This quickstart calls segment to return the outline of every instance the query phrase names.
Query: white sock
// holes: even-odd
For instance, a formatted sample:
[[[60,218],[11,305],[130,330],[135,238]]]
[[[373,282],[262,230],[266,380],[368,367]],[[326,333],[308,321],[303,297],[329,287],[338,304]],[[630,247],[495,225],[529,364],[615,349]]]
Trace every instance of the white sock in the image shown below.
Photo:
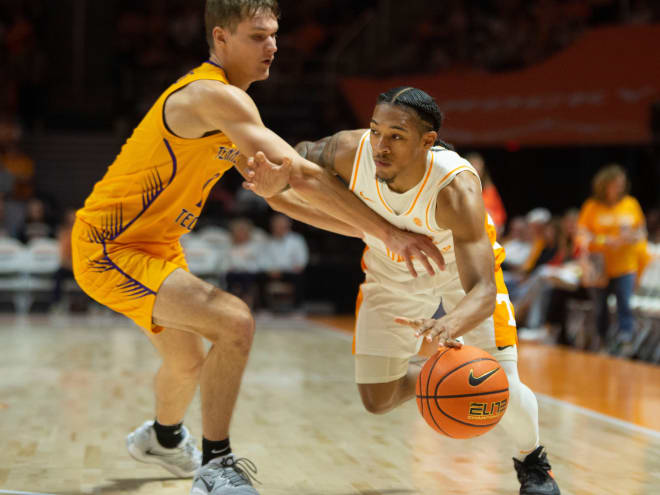
[[[534,393],[524,384],[520,381],[516,361],[499,361],[506,374],[509,382],[509,401],[507,410],[500,422],[501,426],[513,440],[515,451],[512,455],[520,461],[539,446],[538,404]]]

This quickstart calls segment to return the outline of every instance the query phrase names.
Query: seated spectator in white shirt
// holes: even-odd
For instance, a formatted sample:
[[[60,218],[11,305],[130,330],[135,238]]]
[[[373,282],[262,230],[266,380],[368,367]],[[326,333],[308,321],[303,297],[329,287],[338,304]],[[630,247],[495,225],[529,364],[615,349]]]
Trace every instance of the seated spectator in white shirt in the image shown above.
[[[270,285],[277,282],[291,285],[293,290],[294,308],[299,309],[303,301],[304,283],[304,270],[308,262],[309,256],[308,248],[303,236],[291,230],[292,223],[289,218],[281,214],[277,214],[271,217],[270,225],[271,235],[265,246],[264,270],[261,287],[263,300],[268,301],[266,294]]]
[[[253,237],[253,226],[251,220],[244,218],[239,218],[230,223],[229,228],[231,235],[231,243],[226,278],[227,286],[229,292],[241,298],[250,308],[254,307],[258,291],[258,275],[263,265],[263,244]]]
[[[532,247],[531,237],[531,231],[525,218],[519,216],[511,220],[507,234],[504,238],[502,244],[506,253],[506,257],[503,268],[511,270],[516,270],[522,268],[530,255]]]

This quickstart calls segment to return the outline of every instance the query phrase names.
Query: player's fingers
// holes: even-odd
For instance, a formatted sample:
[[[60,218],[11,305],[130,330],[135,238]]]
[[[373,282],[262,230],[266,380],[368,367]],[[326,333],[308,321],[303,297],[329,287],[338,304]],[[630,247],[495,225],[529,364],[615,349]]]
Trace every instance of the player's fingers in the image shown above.
[[[254,190],[255,188],[255,184],[250,182],[244,181],[242,184],[243,188],[247,189],[248,190]]]
[[[435,275],[435,271],[430,263],[428,258],[425,252],[419,249],[416,249],[418,258],[423,265],[426,270],[431,276]]]
[[[255,155],[255,162],[256,160],[257,164],[262,165],[266,163],[266,158],[264,153],[260,151],[258,151]]]
[[[416,338],[422,336],[428,340],[432,340],[435,335],[433,333],[433,328],[436,320],[430,319],[426,320],[421,320],[417,326],[417,330],[415,334]]]
[[[428,242],[428,249],[425,248],[424,251],[436,264],[440,270],[445,270],[445,261],[443,256],[441,252],[435,244],[429,239]]]
[[[414,321],[407,318],[401,317],[395,317],[394,321],[398,324],[408,326],[415,329],[417,327]]]
[[[460,348],[462,347],[462,343],[459,341],[455,339],[447,339],[443,344],[444,346],[449,347],[456,348]]]
[[[403,256],[407,267],[409,271],[414,278],[417,278],[417,273],[414,267],[412,260],[412,258],[409,252],[405,252]]]
[[[247,161],[247,165],[249,169],[253,169],[255,166],[255,161],[253,156],[249,156]]]
[[[283,169],[287,169],[291,168],[292,162],[290,158],[286,157],[285,157],[282,162],[281,168],[282,167]]]

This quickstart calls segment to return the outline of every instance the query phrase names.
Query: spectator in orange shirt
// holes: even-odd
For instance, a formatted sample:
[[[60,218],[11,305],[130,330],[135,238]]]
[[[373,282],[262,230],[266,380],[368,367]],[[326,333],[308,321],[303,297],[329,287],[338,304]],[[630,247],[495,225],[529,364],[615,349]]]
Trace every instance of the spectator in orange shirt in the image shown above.
[[[495,224],[498,236],[502,235],[504,227],[506,223],[507,215],[503,203],[495,185],[494,184],[486,167],[483,155],[473,152],[466,155],[466,158],[476,170],[480,178],[482,186],[482,193],[485,207]]]
[[[583,248],[583,257],[596,254],[602,258],[606,283],[603,287],[594,287],[590,289],[595,306],[598,332],[602,339],[606,338],[609,327],[608,294],[615,293],[617,303],[618,335],[616,344],[622,354],[627,354],[631,349],[634,326],[634,318],[630,305],[630,299],[634,290],[640,261],[638,245],[646,239],[645,217],[636,199],[627,194],[629,185],[625,171],[620,165],[612,164],[601,169],[593,179],[593,195],[583,204],[578,222],[578,235],[579,243]]]

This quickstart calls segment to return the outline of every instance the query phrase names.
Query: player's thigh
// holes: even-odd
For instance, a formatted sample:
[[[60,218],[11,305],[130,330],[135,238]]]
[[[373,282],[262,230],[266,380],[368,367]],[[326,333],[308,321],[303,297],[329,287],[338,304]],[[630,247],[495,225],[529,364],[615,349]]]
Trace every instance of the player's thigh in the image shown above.
[[[391,383],[395,382],[407,374],[410,359],[406,358],[381,356],[359,354],[354,355],[355,369],[355,380],[358,386],[365,386],[366,389],[370,385],[378,385]]]
[[[390,405],[394,397],[398,395],[401,380],[405,377],[408,371],[409,362],[408,358],[400,358],[355,354],[355,379],[362,402],[368,411],[378,412],[385,406]]]
[[[397,358],[409,358],[417,353],[422,339],[415,336],[414,331],[408,327],[396,323],[395,318],[400,317],[412,319],[429,318],[435,313],[440,303],[441,297],[433,291],[407,293],[393,289],[382,284],[367,282],[360,285],[360,293],[356,315],[356,323],[354,339],[354,353],[375,356],[385,356]]]
[[[249,308],[242,300],[181,269],[176,269],[168,276],[160,287],[153,308],[152,317],[154,324],[168,328],[174,328],[195,333],[213,342],[230,337],[236,344],[251,342],[254,324]]]

